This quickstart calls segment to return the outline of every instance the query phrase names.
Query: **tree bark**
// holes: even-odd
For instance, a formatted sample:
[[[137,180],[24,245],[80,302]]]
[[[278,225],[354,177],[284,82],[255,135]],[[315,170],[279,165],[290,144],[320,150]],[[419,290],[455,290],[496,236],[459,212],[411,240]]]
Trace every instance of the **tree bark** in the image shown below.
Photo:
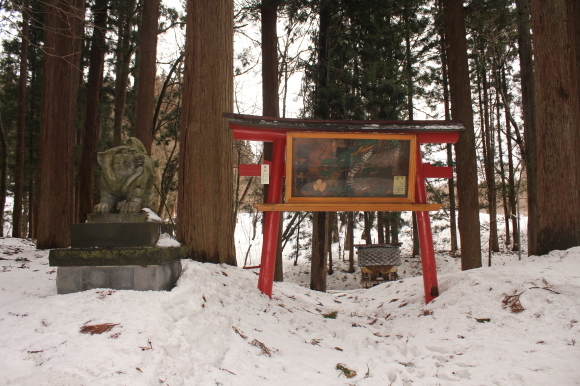
[[[524,126],[525,153],[526,163],[527,196],[528,200],[528,219],[535,219],[537,197],[536,186],[536,159],[535,118],[534,113],[535,109],[534,84],[533,57],[531,30],[530,15],[531,11],[530,0],[516,0],[518,37],[518,49],[521,73],[521,84],[522,106]],[[536,221],[528,221],[528,254],[531,254],[531,246],[536,244],[535,236],[536,234]]]
[[[277,14],[278,0],[263,0],[261,6],[261,19],[262,25],[261,31],[262,47],[262,96],[263,116],[275,117],[279,117],[278,72],[279,74],[277,47],[278,40],[277,35]],[[283,226],[284,213],[280,213],[280,219],[276,263],[274,278],[275,281],[283,281],[283,270],[282,247],[281,233]],[[264,160],[271,161],[273,145],[271,142],[264,142]],[[268,193],[268,185],[264,185],[263,193],[264,195],[264,202],[266,202]]]
[[[124,113],[129,74],[129,66],[132,53],[130,32],[132,27],[132,19],[135,2],[131,0],[123,4],[123,8],[119,10],[119,17],[117,31],[118,36],[116,52],[115,75],[115,90],[114,113],[113,136],[113,145],[118,146],[122,144],[122,129],[124,117]]]
[[[328,256],[327,274],[331,276],[334,272],[332,257],[332,233],[331,220],[333,212],[327,212],[326,220],[325,225],[326,230],[325,241],[325,257]]]
[[[77,104],[77,99],[80,76],[79,71],[81,40],[84,17],[84,0],[52,0],[48,2],[45,26],[45,32],[43,84],[41,116],[41,132],[39,170],[40,179],[37,240],[37,249],[64,248],[70,246],[70,228],[74,206],[73,184],[74,170],[73,148],[75,144]]]
[[[529,254],[542,255],[557,249],[561,250],[580,245],[580,151],[580,108],[579,73],[577,61],[580,42],[576,42],[579,19],[574,6],[574,0],[556,0],[548,2],[532,0],[532,18],[534,38],[535,78],[535,130],[536,182],[536,211],[535,216],[536,228],[530,244]]]
[[[22,208],[25,163],[24,165],[26,121],[26,92],[28,65],[27,67],[29,39],[28,35],[29,27],[30,11],[29,0],[25,0],[22,5],[22,15],[23,19],[22,24],[21,43],[20,66],[19,85],[18,108],[17,135],[17,140],[15,152],[14,191],[12,237],[22,238]]]
[[[5,206],[7,191],[8,151],[6,137],[6,133],[3,125],[2,118],[0,114],[0,156],[1,160],[0,169],[0,237],[4,237],[4,220]]]
[[[445,48],[445,35],[444,26],[439,29],[440,37],[440,48],[442,75],[443,95],[445,120],[451,120],[450,112],[449,89],[448,85],[447,58]],[[448,186],[450,206],[450,224],[451,246],[450,251],[453,257],[456,257],[458,247],[457,236],[455,185],[455,178],[453,177],[448,180]],[[447,166],[454,167],[453,156],[453,144],[447,144],[446,148],[447,154]],[[419,242],[415,248],[415,241],[414,240],[413,252],[413,256],[417,255],[419,251]],[[413,211],[413,221],[416,222],[416,213]],[[438,7],[442,7],[442,0],[438,0]],[[418,233],[416,236],[414,231],[414,238],[418,238]]]
[[[327,261],[325,257],[326,243],[325,239],[326,233],[324,230],[327,216],[327,212],[313,212],[313,222],[312,245],[311,272],[311,280],[310,289],[324,292],[326,291],[327,273]]]
[[[349,249],[349,264],[348,273],[355,273],[354,260],[354,212],[348,212],[347,217],[347,231],[345,245],[345,250],[348,243]]]
[[[262,47],[262,88],[263,116],[279,117],[279,97],[278,93],[279,85],[279,79],[278,56],[277,49],[278,45],[277,28],[277,14],[278,0],[263,0],[261,6],[262,27],[261,31]]]
[[[519,238],[519,232],[520,232],[517,219],[517,211],[516,192],[515,179],[514,164],[511,131],[510,109],[508,104],[507,95],[508,86],[505,74],[505,70],[502,71],[502,83],[503,93],[506,97],[504,102],[506,118],[506,134],[507,144],[508,166],[508,189],[507,193],[509,204],[510,219],[512,223],[513,237],[512,251],[520,251]],[[506,233],[509,229],[508,220],[506,217]]]
[[[158,22],[160,14],[160,0],[144,0],[143,5],[142,18],[140,27],[139,64],[137,86],[137,98],[135,108],[135,137],[141,140],[147,150],[148,154],[151,154],[154,127],[153,120],[155,105],[156,58],[157,48],[157,44]]]
[[[466,128],[455,147],[458,196],[459,206],[458,225],[461,243],[461,264],[463,270],[481,267],[481,257],[479,211],[477,170],[475,146],[475,138],[473,126],[473,112],[471,106],[471,99],[464,15],[463,2],[459,0],[443,0],[444,8],[447,43],[447,52],[452,113],[452,118],[463,122]]]
[[[178,240],[189,247],[189,257],[199,261],[236,265],[234,231],[235,223],[234,212],[233,147],[231,131],[221,113],[232,111],[233,105],[233,0],[228,0],[188,1],[184,75],[183,84],[183,107],[181,120],[178,183]]]
[[[101,134],[99,109],[100,105],[100,94],[103,81],[104,59],[107,50],[106,43],[107,14],[108,0],[98,0],[93,7],[93,21],[94,25],[91,46],[88,80],[86,91],[86,106],[81,158],[78,178],[79,194],[77,198],[78,206],[78,215],[77,222],[82,223],[86,221],[87,215],[93,212],[95,183],[94,178],[94,170],[97,159],[98,144]]]
[[[385,243],[384,222],[384,212],[377,212],[377,224],[378,242],[379,244],[383,244]]]

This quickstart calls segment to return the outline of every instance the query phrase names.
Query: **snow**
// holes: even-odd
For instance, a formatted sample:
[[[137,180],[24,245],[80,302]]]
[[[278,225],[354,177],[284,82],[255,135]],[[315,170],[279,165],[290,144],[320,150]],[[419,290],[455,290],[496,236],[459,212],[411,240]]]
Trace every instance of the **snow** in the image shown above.
[[[385,283],[370,289],[356,289],[359,274],[344,273],[345,263],[336,251],[335,273],[329,277],[329,293],[311,291],[303,281],[309,268],[303,256],[294,267],[292,259],[286,259],[286,282],[275,284],[272,300],[257,290],[257,270],[182,260],[183,273],[173,291],[153,292],[100,289],[65,295],[56,295],[55,268],[48,266],[48,251],[36,250],[31,240],[0,238],[0,385],[17,385],[371,385],[580,385],[580,247],[529,257],[505,251],[493,255],[492,266],[461,272],[458,261],[442,249],[446,236],[444,231],[435,234],[441,296],[425,305],[418,261],[403,250],[402,280]],[[237,234],[239,260],[243,259],[249,244],[242,235],[250,233],[242,219]],[[83,327],[110,323],[110,330],[93,335],[80,332]],[[357,371],[350,379],[337,367]],[[335,311],[337,319],[325,318]]]

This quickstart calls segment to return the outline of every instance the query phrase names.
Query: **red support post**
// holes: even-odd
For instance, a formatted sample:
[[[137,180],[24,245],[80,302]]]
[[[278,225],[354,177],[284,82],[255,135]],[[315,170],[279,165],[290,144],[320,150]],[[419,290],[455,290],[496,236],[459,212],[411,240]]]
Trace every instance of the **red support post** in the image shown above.
[[[274,278],[280,219],[281,212],[266,211],[265,214],[261,263],[258,285],[259,290],[271,298]],[[273,140],[272,162],[270,170],[270,183],[267,200],[267,203],[281,203],[283,179],[285,168],[285,152],[286,142],[285,137]]]
[[[419,239],[425,297],[425,302],[428,303],[439,295],[437,277],[436,264],[431,226],[429,212],[424,212],[416,211]],[[425,181],[425,176],[420,146],[417,144],[417,166],[415,194],[416,203],[427,203],[427,195]]]

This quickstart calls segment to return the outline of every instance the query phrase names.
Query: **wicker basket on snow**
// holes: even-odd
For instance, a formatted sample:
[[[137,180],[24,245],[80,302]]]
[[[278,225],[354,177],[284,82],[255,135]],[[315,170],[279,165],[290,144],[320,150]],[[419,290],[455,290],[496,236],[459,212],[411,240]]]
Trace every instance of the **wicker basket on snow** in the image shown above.
[[[371,244],[367,245],[357,245],[358,263],[359,267],[374,266],[383,266],[387,265],[392,266],[397,266],[401,264],[400,259],[400,251],[398,246],[387,244]]]

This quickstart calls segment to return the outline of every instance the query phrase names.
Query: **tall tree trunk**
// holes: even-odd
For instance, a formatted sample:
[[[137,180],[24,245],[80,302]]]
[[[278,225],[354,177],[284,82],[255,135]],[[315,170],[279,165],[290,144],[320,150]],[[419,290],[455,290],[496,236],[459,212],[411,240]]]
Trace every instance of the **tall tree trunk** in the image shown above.
[[[29,0],[25,0],[22,5],[22,15],[23,19],[22,23],[21,44],[19,86],[18,107],[17,140],[15,154],[14,189],[13,218],[13,222],[12,237],[22,238],[22,202],[24,193],[23,189],[24,181],[24,172],[25,166],[24,162],[25,146],[26,118],[26,96],[28,49],[29,43],[28,36],[30,13]]]
[[[155,105],[156,58],[157,45],[158,22],[160,14],[160,0],[147,0],[143,2],[143,8],[140,29],[139,60],[138,76],[137,85],[137,98],[135,108],[136,123],[135,124],[135,137],[142,141],[149,154],[151,154],[154,127],[153,120]]]
[[[279,117],[279,102],[278,88],[279,77],[278,58],[277,15],[277,9],[279,0],[263,0],[261,7],[262,27],[261,31],[262,47],[262,94],[263,116]]]
[[[31,126],[29,131],[28,140],[28,166],[27,170],[28,196],[28,238],[36,238],[37,230],[38,198],[38,188],[39,184],[38,177],[38,168],[34,168],[32,165],[35,159],[39,154],[39,149],[35,145],[35,132]],[[31,85],[35,85],[37,81],[39,71],[38,67],[38,61],[33,59],[36,57],[34,49],[33,54],[30,61]],[[37,110],[34,103],[30,103],[30,107],[29,116],[33,118],[37,117]]]
[[[345,250],[347,245],[349,246],[349,264],[348,273],[355,273],[354,260],[354,212],[347,212],[347,229],[345,245]]]
[[[331,225],[333,214],[337,214],[334,212],[327,212],[326,220],[325,225],[326,230],[325,241],[325,256],[328,256],[328,264],[327,275],[331,275],[334,273],[332,257],[332,227]]]
[[[378,242],[379,244],[383,244],[385,243],[384,222],[384,212],[377,212],[377,224]],[[413,230],[415,229],[414,227]]]
[[[443,0],[444,8],[448,54],[449,78],[452,112],[453,119],[462,121],[467,131],[462,133],[458,142],[455,146],[458,196],[460,210],[458,218],[461,243],[461,264],[463,270],[481,267],[481,258],[478,186],[474,131],[473,126],[473,112],[471,106],[471,99],[463,4],[462,0]]]
[[[52,0],[48,2],[45,26],[44,64],[41,121],[41,133],[39,169],[40,178],[37,241],[37,249],[62,248],[70,246],[70,228],[74,206],[73,186],[74,166],[73,149],[75,142],[77,103],[81,40],[84,17],[84,0]]]
[[[324,230],[327,216],[327,212],[313,212],[313,222],[312,245],[311,272],[311,280],[310,289],[324,292],[326,291],[327,265],[327,261],[325,257],[326,242],[325,238],[326,234]]]
[[[514,164],[511,131],[511,119],[508,117],[511,116],[508,98],[507,99],[508,87],[505,73],[505,69],[502,68],[502,85],[503,93],[506,97],[504,101],[506,120],[506,134],[507,144],[508,166],[508,183],[507,194],[509,203],[510,217],[512,223],[513,237],[512,251],[520,251],[519,238],[519,232],[520,232],[517,219],[517,211],[516,192],[515,179]],[[506,230],[509,228],[506,218]],[[516,132],[519,130],[515,127]]]
[[[492,117],[493,106],[490,100],[490,91],[487,72],[487,64],[483,48],[479,54],[481,63],[479,67],[483,97],[483,113],[484,115],[482,131],[482,143],[485,175],[485,179],[487,190],[487,194],[489,221],[489,252],[498,252],[499,248],[497,226],[497,198],[495,178],[495,142],[493,116]],[[499,104],[495,105],[499,110]],[[499,117],[498,119],[498,127],[499,125]]]
[[[536,227],[529,253],[537,255],[545,254],[556,249],[561,250],[580,245],[580,151],[580,93],[579,88],[580,76],[577,63],[577,51],[580,47],[580,42],[576,42],[577,25],[580,21],[574,7],[574,0],[555,0],[548,2],[532,0],[532,16],[534,39],[535,78],[536,168]]]
[[[443,95],[445,120],[451,120],[450,108],[447,66],[447,59],[445,47],[445,30],[443,25],[439,30],[440,36],[440,51],[442,66],[441,65],[442,71]],[[456,212],[455,183],[455,178],[453,177],[448,180],[448,186],[450,206],[450,224],[451,246],[450,251],[453,257],[455,257],[458,249],[457,235]],[[446,148],[447,154],[447,165],[452,167],[454,166],[453,157],[453,144],[447,144]],[[413,221],[416,222],[416,213],[413,211]],[[442,0],[438,0],[438,6],[442,8]],[[413,256],[416,256],[414,244],[413,251]],[[419,247],[417,242],[417,253],[418,255]]]
[[[261,30],[262,48],[262,96],[263,116],[275,117],[279,117],[278,72],[279,74],[277,47],[278,40],[277,35],[277,12],[278,0],[263,0],[261,6],[261,17],[262,26]],[[281,234],[283,227],[284,214],[280,213],[280,221],[274,278],[275,281],[283,281],[283,264],[281,242]],[[264,142],[264,159],[268,161],[272,161],[272,154],[273,144],[270,142]],[[264,185],[264,203],[267,199],[268,191],[268,185]]]
[[[391,244],[397,244],[399,241],[399,226],[401,214],[401,212],[389,212],[390,218],[390,225],[391,241],[390,239]]]
[[[406,27],[405,28],[405,37],[406,59],[407,97],[407,104],[408,118],[410,121],[414,120],[414,113],[413,98],[414,92],[413,87],[412,64],[411,41],[409,21],[409,15],[406,6],[404,13]],[[420,252],[420,248],[418,226],[415,212],[412,212],[412,257],[417,256]]]
[[[364,226],[363,234],[363,238],[365,239],[366,244],[372,244],[372,239],[371,234],[373,226],[374,220],[371,214],[371,212],[363,212]]]
[[[108,0],[98,0],[93,7],[93,20],[94,24],[90,56],[88,80],[86,91],[86,103],[85,120],[82,145],[82,152],[79,169],[78,210],[78,217],[76,221],[82,223],[86,222],[87,215],[93,211],[95,182],[94,177],[94,170],[97,157],[98,144],[101,134],[99,109],[100,105],[100,94],[103,81],[104,59],[107,50],[106,43],[107,14]]]
[[[515,180],[514,165],[512,144],[511,137],[511,129],[510,120],[506,121],[508,161],[508,195],[510,211],[510,218],[512,223],[513,237],[512,251],[519,251],[519,229],[517,219],[517,214],[516,191]],[[506,229],[510,229],[509,228],[506,224]]]
[[[189,0],[187,10],[187,22],[185,56],[185,67],[183,83],[183,109],[181,119],[178,185],[178,240],[189,247],[189,256],[195,260],[236,265],[234,242],[235,221],[233,187],[233,153],[232,134],[222,113],[232,111],[233,105],[233,0]]]
[[[132,54],[131,39],[132,18],[135,5],[135,0],[131,0],[123,3],[123,7],[119,12],[119,16],[117,28],[118,41],[117,41],[115,71],[115,91],[114,112],[113,135],[113,142],[114,146],[119,146],[122,142],[122,129],[124,117],[124,113],[126,98],[126,93],[129,77],[129,65]]]
[[[501,137],[501,130],[497,130],[497,135],[498,160],[500,168],[501,190],[500,189],[504,212],[505,234],[505,240],[504,244],[508,246],[511,242],[510,225],[510,208],[508,204],[507,193],[508,188],[506,180],[505,164],[504,159],[503,149]],[[509,120],[506,119],[506,123],[509,128]]]
[[[328,82],[329,31],[330,29],[331,7],[328,0],[322,0],[320,5],[319,14],[319,29],[317,46],[318,54],[318,69],[315,95],[314,118],[329,119],[328,111],[325,100],[321,95]],[[327,269],[325,255],[326,222],[327,212],[313,212],[312,245],[311,284],[311,289],[322,291],[326,291],[326,281]]]
[[[330,22],[332,11],[330,1],[332,0],[321,0],[319,15],[319,30],[317,46],[318,54],[317,77],[317,81],[315,95],[314,117],[320,119],[330,119],[327,97],[325,95],[326,89],[328,82],[328,62],[329,58],[330,32]]]
[[[533,58],[530,19],[531,8],[530,7],[530,0],[516,0],[518,31],[518,49],[521,73],[521,88],[525,146],[526,172],[528,203],[528,219],[535,219],[537,197],[536,186],[536,167],[535,118],[534,114],[535,108]],[[535,234],[536,236],[536,221],[528,221],[528,253],[532,254],[530,246],[536,245]]]
[[[490,139],[489,156],[490,168],[490,183],[489,181],[490,189],[489,199],[490,217],[490,233],[491,237],[490,244],[491,251],[495,252],[499,252],[498,230],[497,221],[497,189],[495,167],[495,154],[496,150],[494,126],[491,124],[489,133]],[[500,132],[500,109],[499,98],[496,92],[496,115],[497,131]]]
[[[5,220],[4,217],[7,189],[8,151],[6,137],[6,133],[3,125],[2,118],[0,114],[0,163],[1,161],[0,168],[0,237],[4,237],[4,224]]]

